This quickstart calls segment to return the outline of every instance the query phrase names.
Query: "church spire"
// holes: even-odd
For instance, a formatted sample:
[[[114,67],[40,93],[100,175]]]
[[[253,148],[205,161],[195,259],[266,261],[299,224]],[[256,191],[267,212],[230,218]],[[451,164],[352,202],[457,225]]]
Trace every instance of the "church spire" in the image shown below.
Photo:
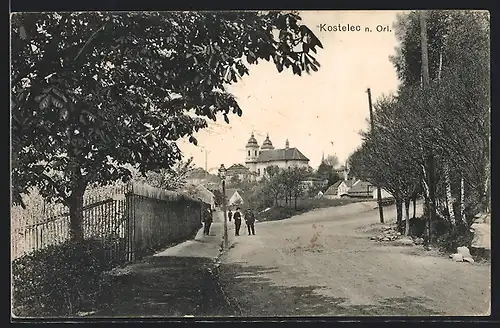
[[[289,143],[288,139],[286,139],[285,148],[288,149],[289,147]]]
[[[324,164],[325,162],[324,152],[323,150],[322,155],[321,164]]]

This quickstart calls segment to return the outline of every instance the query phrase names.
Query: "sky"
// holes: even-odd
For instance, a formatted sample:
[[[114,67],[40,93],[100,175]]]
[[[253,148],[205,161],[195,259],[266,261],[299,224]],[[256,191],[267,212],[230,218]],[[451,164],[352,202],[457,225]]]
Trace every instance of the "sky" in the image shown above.
[[[396,92],[398,84],[397,75],[389,59],[395,52],[397,41],[392,27],[398,11],[300,11],[302,23],[308,26],[324,45],[315,56],[321,66],[317,72],[300,76],[293,75],[291,70],[279,73],[272,62],[263,61],[249,67],[249,73],[239,82],[228,87],[228,91],[235,96],[243,112],[241,118],[234,114],[229,116],[230,123],[226,124],[223,119],[208,122],[209,127],[194,134],[198,141],[198,146],[191,144],[185,139],[178,140],[178,144],[185,157],[193,157],[195,165],[208,169],[211,173],[223,164],[227,167],[236,163],[245,163],[245,146],[252,132],[261,146],[268,132],[275,148],[284,148],[287,138],[291,147],[296,147],[310,160],[309,164],[315,169],[320,163],[322,155],[336,155],[342,164],[361,143],[360,131],[368,128],[369,111],[367,89],[371,89],[373,103],[382,95]],[[339,25],[360,25],[361,31],[328,31],[328,26]],[[377,25],[386,26],[386,31],[376,32]],[[365,32],[365,27],[371,28],[372,32]]]

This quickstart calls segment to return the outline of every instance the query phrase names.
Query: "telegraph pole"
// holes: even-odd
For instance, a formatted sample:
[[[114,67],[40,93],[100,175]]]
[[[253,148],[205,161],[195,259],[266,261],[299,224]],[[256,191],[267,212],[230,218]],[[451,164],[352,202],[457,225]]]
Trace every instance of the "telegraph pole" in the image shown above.
[[[379,210],[380,223],[384,223],[384,216],[383,212],[381,190],[380,186],[377,186],[377,202]],[[367,90],[368,96],[369,108],[370,116],[371,130],[372,134],[375,134],[375,127],[373,117],[372,101],[371,96],[371,91],[369,87]]]

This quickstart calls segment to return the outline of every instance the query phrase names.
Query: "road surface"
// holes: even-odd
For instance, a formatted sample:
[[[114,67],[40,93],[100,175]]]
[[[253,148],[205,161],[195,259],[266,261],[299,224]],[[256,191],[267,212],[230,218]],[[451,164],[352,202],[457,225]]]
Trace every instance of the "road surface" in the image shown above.
[[[490,301],[490,265],[486,263],[458,263],[435,251],[425,251],[421,246],[399,246],[373,241],[368,238],[379,233],[378,211],[374,209],[375,203],[351,203],[347,206],[318,209],[286,220],[256,223],[256,236],[248,236],[242,226],[243,233],[235,239],[234,247],[222,257],[217,277],[227,299],[237,310],[236,315],[251,316],[320,316],[399,315],[415,316],[440,315],[489,315]],[[386,218],[395,218],[395,211],[393,207],[385,209]]]

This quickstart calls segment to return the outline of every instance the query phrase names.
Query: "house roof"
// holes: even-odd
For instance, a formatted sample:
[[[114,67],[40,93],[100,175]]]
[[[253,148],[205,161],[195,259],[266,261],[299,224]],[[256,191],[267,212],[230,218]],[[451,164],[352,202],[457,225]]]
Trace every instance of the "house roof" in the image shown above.
[[[286,148],[282,149],[277,149],[267,150],[261,151],[258,157],[257,162],[263,162],[284,161],[296,160],[301,161],[309,161],[309,159],[304,155],[296,148]]]
[[[348,194],[351,195],[365,195],[371,196],[374,187],[371,183],[364,181],[358,181],[349,189]]]
[[[339,185],[343,182],[343,180],[339,180],[336,182],[327,189],[324,194],[327,195],[333,195],[337,194]]]
[[[348,187],[350,188],[354,186],[353,185],[358,181],[353,179],[349,179],[347,180],[341,180],[341,184],[343,181],[347,186]]]
[[[324,179],[313,176],[309,176],[305,178],[301,181],[306,181],[319,182],[323,182],[328,180],[326,179]]]
[[[244,204],[247,204],[248,202],[248,195],[244,193],[241,189],[235,188],[229,188],[231,189],[226,189],[226,193],[228,200],[232,197],[235,192],[239,192],[238,193],[242,199]]]
[[[227,170],[227,174],[231,175],[232,174],[252,174],[249,169],[245,166],[241,164],[232,164]]]
[[[206,177],[206,176],[210,174],[202,168],[195,168],[188,174],[188,178],[191,179],[202,179]]]
[[[211,204],[213,203],[214,198],[214,194],[204,186],[197,184],[191,184],[187,183],[183,188],[184,192],[187,192],[190,188],[194,188],[196,195],[193,195],[194,197],[199,198],[205,202]]]
[[[237,188],[228,188],[230,189],[226,189],[226,194],[229,199],[235,192],[239,192],[238,193],[242,198],[244,194],[242,190]]]
[[[189,180],[197,179],[198,180],[205,180],[205,182],[209,182],[220,183],[220,179],[215,175],[208,172],[201,168],[196,168],[188,174],[186,179]]]

